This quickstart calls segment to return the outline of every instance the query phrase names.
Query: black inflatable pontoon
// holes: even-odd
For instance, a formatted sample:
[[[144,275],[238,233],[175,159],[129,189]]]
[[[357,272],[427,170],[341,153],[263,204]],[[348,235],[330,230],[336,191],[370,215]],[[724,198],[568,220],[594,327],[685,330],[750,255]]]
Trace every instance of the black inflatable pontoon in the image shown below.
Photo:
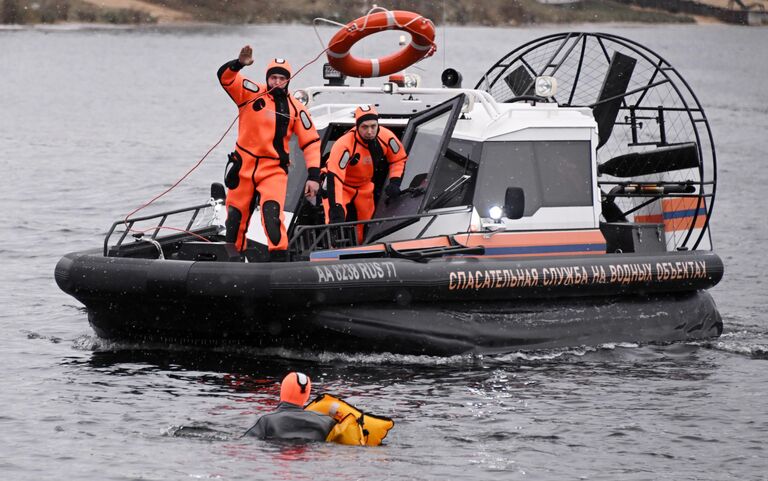
[[[288,262],[270,262],[256,232],[244,254],[223,242],[223,187],[215,188],[208,204],[113,223],[101,250],[67,254],[55,268],[57,285],[87,306],[89,320],[98,336],[111,339],[291,347],[331,350],[439,354],[484,353],[614,342],[665,342],[716,337],[722,332],[722,320],[707,289],[719,283],[724,264],[711,249],[709,226],[716,186],[715,151],[706,115],[687,84],[665,60],[632,41],[607,34],[567,33],[536,39],[496,62],[474,89],[311,87],[304,97],[326,148],[351,126],[351,114],[358,103],[377,100],[382,121],[400,136],[410,156],[403,175],[404,194],[392,200],[381,199],[360,243],[353,222],[324,226],[321,207],[300,198],[306,170],[299,152],[292,159],[286,208],[290,213]],[[173,216],[188,216],[182,233],[158,235]]]

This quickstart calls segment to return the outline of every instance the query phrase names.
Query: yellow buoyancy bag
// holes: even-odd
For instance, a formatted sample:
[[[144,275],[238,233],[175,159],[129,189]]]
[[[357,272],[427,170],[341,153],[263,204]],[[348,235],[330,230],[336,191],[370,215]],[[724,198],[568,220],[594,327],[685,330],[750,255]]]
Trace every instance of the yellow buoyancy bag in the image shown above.
[[[328,394],[321,394],[304,409],[330,416],[337,420],[337,424],[331,431],[325,441],[349,445],[364,445],[375,446],[380,445],[390,429],[394,426],[394,421],[388,418],[364,413],[353,406],[340,399]]]

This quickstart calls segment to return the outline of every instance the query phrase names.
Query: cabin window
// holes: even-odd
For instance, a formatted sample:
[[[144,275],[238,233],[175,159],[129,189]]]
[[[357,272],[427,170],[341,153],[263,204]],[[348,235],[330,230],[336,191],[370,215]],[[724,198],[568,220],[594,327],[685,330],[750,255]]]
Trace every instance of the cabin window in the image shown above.
[[[506,188],[511,186],[523,188],[525,196],[525,207],[524,216],[531,216],[542,207],[592,206],[593,201],[592,178],[592,165],[590,155],[590,143],[586,141],[524,141],[520,142],[487,142],[484,147],[479,172],[474,204],[481,216],[486,216],[490,207],[503,204]]]
[[[472,200],[482,145],[481,143],[454,138],[450,140],[445,155],[441,156],[437,161],[426,205],[427,210],[432,209],[467,205],[471,204]]]

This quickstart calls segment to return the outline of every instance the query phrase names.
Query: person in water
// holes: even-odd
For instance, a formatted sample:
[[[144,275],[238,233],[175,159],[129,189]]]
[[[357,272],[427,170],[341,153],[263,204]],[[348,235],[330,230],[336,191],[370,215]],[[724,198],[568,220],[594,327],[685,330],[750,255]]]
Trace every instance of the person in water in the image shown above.
[[[357,107],[355,114],[355,127],[340,137],[333,145],[326,166],[326,180],[325,188],[327,200],[324,204],[327,223],[372,219],[378,197],[374,191],[376,184],[383,185],[384,178],[390,179],[383,192],[389,197],[397,197],[400,193],[400,186],[407,159],[407,154],[402,144],[392,131],[378,124],[379,117],[374,107],[370,105]],[[364,229],[362,225],[358,225],[358,240],[362,242]]]
[[[243,67],[253,64],[252,48],[246,44],[241,50],[238,58],[222,65],[217,72],[220,83],[239,109],[238,136],[234,152],[229,155],[225,183],[229,190],[226,201],[227,210],[226,241],[234,243],[239,251],[245,251],[247,245],[246,232],[258,198],[262,223],[267,239],[271,260],[285,260],[288,243],[283,211],[287,187],[289,159],[289,139],[295,134],[298,139],[298,144],[303,151],[308,173],[304,191],[306,197],[313,198],[319,189],[320,171],[320,139],[308,111],[288,93],[288,86],[292,73],[291,66],[283,59],[275,59],[268,65],[266,73],[266,84],[256,83],[244,77],[240,72]]]
[[[326,441],[329,434],[336,424],[336,420],[332,417],[312,411],[304,410],[304,406],[309,399],[311,391],[311,379],[301,372],[290,372],[282,381],[280,388],[280,402],[275,411],[259,418],[255,425],[248,430],[244,435],[256,437],[260,439],[271,439],[305,441]]]

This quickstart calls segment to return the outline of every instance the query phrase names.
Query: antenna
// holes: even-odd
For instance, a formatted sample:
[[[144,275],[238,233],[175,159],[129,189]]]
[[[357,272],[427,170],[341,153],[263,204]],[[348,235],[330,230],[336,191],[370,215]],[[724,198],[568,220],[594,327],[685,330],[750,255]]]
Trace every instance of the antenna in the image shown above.
[[[443,33],[443,44],[442,48],[443,54],[443,61],[442,70],[444,71],[446,68],[446,51],[447,47],[446,36],[446,0],[443,0],[442,4],[443,8],[443,23],[442,27]]]

